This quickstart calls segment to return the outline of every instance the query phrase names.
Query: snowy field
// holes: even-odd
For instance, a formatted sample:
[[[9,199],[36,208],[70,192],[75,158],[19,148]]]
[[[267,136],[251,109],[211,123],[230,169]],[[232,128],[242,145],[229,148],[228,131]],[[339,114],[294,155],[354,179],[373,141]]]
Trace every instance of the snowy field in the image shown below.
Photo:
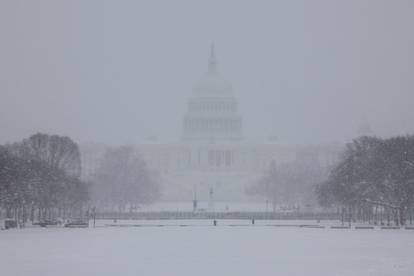
[[[82,229],[49,228],[45,229],[31,228],[16,230],[0,231],[0,275],[26,276],[31,275],[51,276],[70,275],[82,276],[97,275],[120,275],[124,276],[151,275],[209,275],[237,276],[248,275],[376,275],[414,275],[414,230],[390,230],[322,229],[313,229],[293,227],[273,227],[258,223],[252,227],[247,221],[241,222],[218,221],[218,227],[211,226],[211,221],[168,221],[169,226],[159,227],[159,221],[147,222],[145,227],[102,227]],[[191,224],[196,226],[181,227],[177,225]],[[108,222],[99,222],[100,227]],[[235,227],[231,225],[247,225]]]

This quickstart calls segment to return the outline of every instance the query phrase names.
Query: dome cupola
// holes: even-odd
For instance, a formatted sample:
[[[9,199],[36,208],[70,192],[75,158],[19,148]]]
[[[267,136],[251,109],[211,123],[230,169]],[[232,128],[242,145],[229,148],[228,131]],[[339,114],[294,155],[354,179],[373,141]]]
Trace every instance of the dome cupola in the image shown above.
[[[206,74],[199,80],[193,88],[193,97],[204,97],[208,98],[213,97],[232,97],[232,88],[230,83],[224,79],[218,71],[217,66],[217,60],[215,54],[214,45],[212,45],[208,65],[208,70]]]

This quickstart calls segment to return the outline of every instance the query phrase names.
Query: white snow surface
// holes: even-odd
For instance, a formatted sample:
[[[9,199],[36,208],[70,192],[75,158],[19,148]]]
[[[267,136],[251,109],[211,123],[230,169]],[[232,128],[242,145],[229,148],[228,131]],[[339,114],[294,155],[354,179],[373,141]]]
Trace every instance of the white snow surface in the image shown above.
[[[246,222],[228,221],[218,221],[218,227],[213,227],[210,221],[127,221],[132,225],[145,225],[145,227],[102,227],[82,229],[48,228],[31,228],[0,231],[0,275],[25,276],[29,275],[50,276],[73,275],[79,276],[102,275],[120,275],[124,276],[151,275],[210,276],[221,275],[231,276],[256,275],[376,275],[414,275],[414,230],[390,230],[322,229],[314,229],[294,227],[282,227],[266,226],[262,221],[253,226]],[[100,221],[97,225],[101,226],[109,222]],[[170,225],[162,227],[158,227],[166,222]],[[184,227],[178,225],[194,225]],[[118,221],[122,225],[128,224]]]

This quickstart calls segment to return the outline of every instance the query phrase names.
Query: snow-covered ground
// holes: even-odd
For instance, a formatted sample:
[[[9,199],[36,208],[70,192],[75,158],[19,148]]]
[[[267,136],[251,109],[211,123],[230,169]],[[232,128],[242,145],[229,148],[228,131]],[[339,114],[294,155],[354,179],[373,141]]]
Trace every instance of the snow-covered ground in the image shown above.
[[[210,221],[168,221],[169,227],[150,226],[146,227],[102,227],[82,229],[46,228],[29,228],[17,230],[0,231],[0,275],[24,276],[29,275],[54,276],[67,275],[85,276],[94,275],[120,275],[124,276],[151,275],[209,275],[237,276],[248,275],[376,275],[414,275],[414,230],[390,230],[322,229],[313,229],[293,227],[273,227],[258,223],[250,227],[246,221],[218,221],[219,227],[212,227]],[[147,221],[145,225],[159,225],[164,223]],[[129,221],[129,223],[138,225],[142,223]],[[108,222],[98,222],[99,227]],[[190,224],[195,225],[186,227],[177,226]],[[247,226],[233,227],[229,225],[245,225]],[[122,221],[117,224],[127,224]]]

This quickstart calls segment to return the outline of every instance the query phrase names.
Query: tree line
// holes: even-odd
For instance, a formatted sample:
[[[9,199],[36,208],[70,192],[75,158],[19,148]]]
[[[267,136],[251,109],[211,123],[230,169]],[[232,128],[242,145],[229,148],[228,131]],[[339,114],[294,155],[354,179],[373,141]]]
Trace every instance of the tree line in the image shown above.
[[[92,177],[87,181],[81,180],[81,153],[77,143],[68,137],[38,133],[22,141],[0,146],[0,218],[3,211],[8,218],[15,218],[18,222],[55,220],[57,218],[84,218],[90,209],[105,212],[112,211],[123,212],[127,209],[136,210],[143,204],[151,203],[160,197],[160,188],[159,175],[154,171],[150,170],[132,146],[123,146],[107,148]]]
[[[368,136],[364,136],[355,139],[350,143],[346,145],[338,163],[330,172],[327,180],[317,186],[316,191],[319,203],[323,206],[338,206],[342,211],[342,220],[345,216],[350,221],[357,217],[367,220],[373,219],[380,220],[394,221],[396,225],[405,225],[407,218],[411,219],[414,200],[414,136],[401,136],[384,139]]]
[[[5,210],[7,218],[14,218],[21,223],[31,220],[45,220],[60,217],[66,217],[81,216],[85,205],[89,199],[89,185],[80,179],[81,171],[81,158],[78,145],[68,137],[38,133],[22,141],[11,144],[0,146],[0,210]]]

